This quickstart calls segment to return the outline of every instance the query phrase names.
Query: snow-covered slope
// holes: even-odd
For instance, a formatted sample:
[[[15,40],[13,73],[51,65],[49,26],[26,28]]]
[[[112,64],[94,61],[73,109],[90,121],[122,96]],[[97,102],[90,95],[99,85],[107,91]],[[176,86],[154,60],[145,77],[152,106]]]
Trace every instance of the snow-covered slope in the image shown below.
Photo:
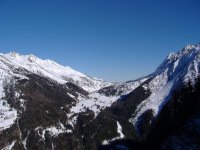
[[[97,116],[99,112],[107,107],[110,107],[114,102],[118,100],[125,95],[129,94],[131,92],[139,86],[145,81],[149,78],[142,78],[140,79],[133,81],[121,83],[116,83],[110,86],[103,88],[98,91],[93,92],[88,95],[88,97],[80,98],[76,105],[77,106],[72,107],[71,112],[73,113],[77,113],[86,111],[87,108],[95,112],[95,116]]]
[[[63,84],[69,81],[69,82],[73,83],[78,86],[89,92],[95,91],[100,89],[101,88],[106,86],[111,85],[111,83],[103,81],[102,80],[86,76],[84,74],[74,70],[71,68],[62,66],[55,62],[51,60],[43,60],[33,55],[21,55],[15,52],[10,52],[12,53],[4,54],[0,54],[0,61],[7,65],[11,66],[13,68],[21,68],[25,69],[30,72],[33,73],[37,74],[41,76],[47,77],[60,83]]]
[[[0,133],[3,129],[4,130],[10,127],[11,127],[12,123],[13,125],[14,123],[17,118],[17,110],[14,110],[16,109],[10,107],[10,106],[7,102],[3,97],[5,96],[3,90],[3,85],[2,87],[3,83],[2,82],[4,81],[0,80],[0,86],[1,84],[0,89]]]
[[[15,122],[17,118],[18,114],[16,109],[12,108],[5,98],[5,94],[4,90],[5,86],[13,82],[15,81],[11,81],[12,79],[16,77],[20,79],[22,79],[27,78],[21,74],[18,74],[11,71],[12,70],[10,65],[7,64],[7,60],[4,58],[0,56],[1,61],[0,62],[0,132],[12,126]]]
[[[196,44],[198,45],[188,45],[183,49],[180,51],[176,53],[170,53],[169,55],[156,70],[156,71],[147,77],[152,78],[147,84],[143,85],[144,90],[145,89],[149,89],[151,93],[151,95],[145,100],[140,104],[137,107],[137,109],[130,121],[135,124],[140,116],[145,112],[150,109],[152,109],[154,113],[154,115],[157,115],[160,110],[161,110],[163,105],[166,103],[170,96],[171,92],[173,89],[178,87],[182,84],[189,80],[193,82],[195,78],[199,75],[200,65],[200,44]]]

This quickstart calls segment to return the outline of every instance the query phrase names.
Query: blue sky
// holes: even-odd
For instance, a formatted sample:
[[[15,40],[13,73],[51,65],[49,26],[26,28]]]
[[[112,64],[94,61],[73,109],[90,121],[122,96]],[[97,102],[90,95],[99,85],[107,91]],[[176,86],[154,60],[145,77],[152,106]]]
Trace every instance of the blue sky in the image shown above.
[[[183,48],[183,46],[190,43],[193,44],[200,42],[200,0],[109,0],[0,0],[0,52],[5,53],[12,51],[16,51],[22,54],[33,54],[44,59],[48,58],[54,60],[63,65],[69,66],[88,75],[112,81],[121,81],[134,79],[151,73],[171,51],[176,51]]]

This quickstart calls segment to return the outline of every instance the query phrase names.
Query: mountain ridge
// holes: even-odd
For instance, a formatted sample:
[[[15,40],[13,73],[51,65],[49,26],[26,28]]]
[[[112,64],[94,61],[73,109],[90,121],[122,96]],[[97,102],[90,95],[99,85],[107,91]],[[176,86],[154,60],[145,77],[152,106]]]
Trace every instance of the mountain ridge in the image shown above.
[[[7,62],[12,64],[11,65],[17,68],[18,67],[24,68],[25,69],[33,73],[39,74],[43,74],[42,75],[50,78],[62,84],[66,83],[68,81],[72,82],[76,84],[81,84],[78,82],[82,82],[85,84],[81,85],[78,86],[82,86],[85,90],[87,90],[90,92],[97,90],[104,86],[111,84],[111,83],[90,77],[83,74],[67,66],[66,67],[59,64],[49,59],[43,60],[31,54],[32,55],[21,55],[15,52],[11,52],[7,54],[0,54],[3,58],[10,61]],[[73,78],[70,77],[74,76],[73,77]]]

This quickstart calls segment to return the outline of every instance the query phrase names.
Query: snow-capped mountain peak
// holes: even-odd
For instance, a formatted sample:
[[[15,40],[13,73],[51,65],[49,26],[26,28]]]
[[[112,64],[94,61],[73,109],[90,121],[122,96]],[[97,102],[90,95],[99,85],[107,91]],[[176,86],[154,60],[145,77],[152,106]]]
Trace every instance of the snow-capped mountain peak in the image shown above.
[[[14,58],[19,58],[20,56],[20,54],[14,51],[7,54],[8,55],[9,55]]]
[[[183,66],[181,65],[186,65],[190,62],[191,64],[191,61],[196,60],[197,60],[199,56],[200,58],[200,44],[196,44],[198,45],[190,45],[184,46],[186,47],[182,49],[182,50],[175,53],[173,52],[168,55],[161,64],[156,70],[154,73],[157,73],[162,72],[167,69],[171,70],[171,68],[174,68],[173,70],[175,71],[175,69],[178,65],[178,63],[180,67],[180,64],[182,68]]]
[[[53,61],[48,59],[44,60],[39,58],[34,55],[30,54],[31,55],[21,55],[15,52],[11,52],[7,54],[0,54],[1,58],[0,61],[5,60],[13,67],[16,69],[17,68],[21,68],[25,69],[30,72],[33,73],[49,78],[59,83],[64,84],[68,82],[71,82],[79,86],[85,90],[89,92],[95,91],[100,89],[101,88],[111,84],[107,82],[103,81],[90,77],[67,66],[63,66]],[[7,64],[3,63],[1,64],[5,65]]]
[[[173,52],[169,54],[166,59],[172,61],[176,59],[176,54]]]
[[[153,73],[149,75],[152,79],[151,78],[150,82],[145,85],[144,86],[151,91],[151,95],[139,105],[138,106],[134,117],[133,118],[133,123],[136,123],[137,119],[145,112],[150,109],[154,111],[154,115],[157,115],[158,113],[162,108],[162,107],[167,101],[170,97],[172,91],[189,80],[193,82],[199,76],[200,64],[200,44],[195,44],[197,45],[188,45],[184,48],[181,50],[175,53],[170,53],[164,60],[158,68]]]

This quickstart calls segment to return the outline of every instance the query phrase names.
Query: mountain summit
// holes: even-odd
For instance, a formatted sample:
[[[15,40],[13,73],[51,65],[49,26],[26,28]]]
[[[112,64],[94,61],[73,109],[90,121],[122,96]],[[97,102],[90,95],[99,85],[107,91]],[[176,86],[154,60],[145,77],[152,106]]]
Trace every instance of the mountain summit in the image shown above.
[[[135,122],[140,115],[146,111],[150,109],[152,109],[155,115],[160,111],[158,110],[163,108],[161,107],[167,102],[170,97],[172,92],[183,84],[189,81],[189,80],[193,82],[198,77],[200,68],[200,45],[199,44],[195,45],[188,45],[180,51],[176,53],[170,53],[161,64],[153,73],[146,77],[150,79],[147,83],[143,85],[144,88],[150,90],[151,93],[149,97],[140,104],[137,107],[137,109],[133,118],[134,122]]]
[[[2,66],[5,66],[9,64],[14,69],[20,68],[29,72],[32,73],[46,77],[59,83],[63,84],[70,81],[84,89],[89,92],[95,91],[103,87],[112,84],[98,79],[87,76],[67,66],[67,67],[62,66],[55,62],[51,60],[47,59],[48,60],[43,60],[31,54],[32,55],[21,55],[15,52],[11,52],[7,54],[0,54],[0,59]],[[6,62],[7,64],[3,63]],[[20,73],[23,74],[23,73],[24,72]]]

